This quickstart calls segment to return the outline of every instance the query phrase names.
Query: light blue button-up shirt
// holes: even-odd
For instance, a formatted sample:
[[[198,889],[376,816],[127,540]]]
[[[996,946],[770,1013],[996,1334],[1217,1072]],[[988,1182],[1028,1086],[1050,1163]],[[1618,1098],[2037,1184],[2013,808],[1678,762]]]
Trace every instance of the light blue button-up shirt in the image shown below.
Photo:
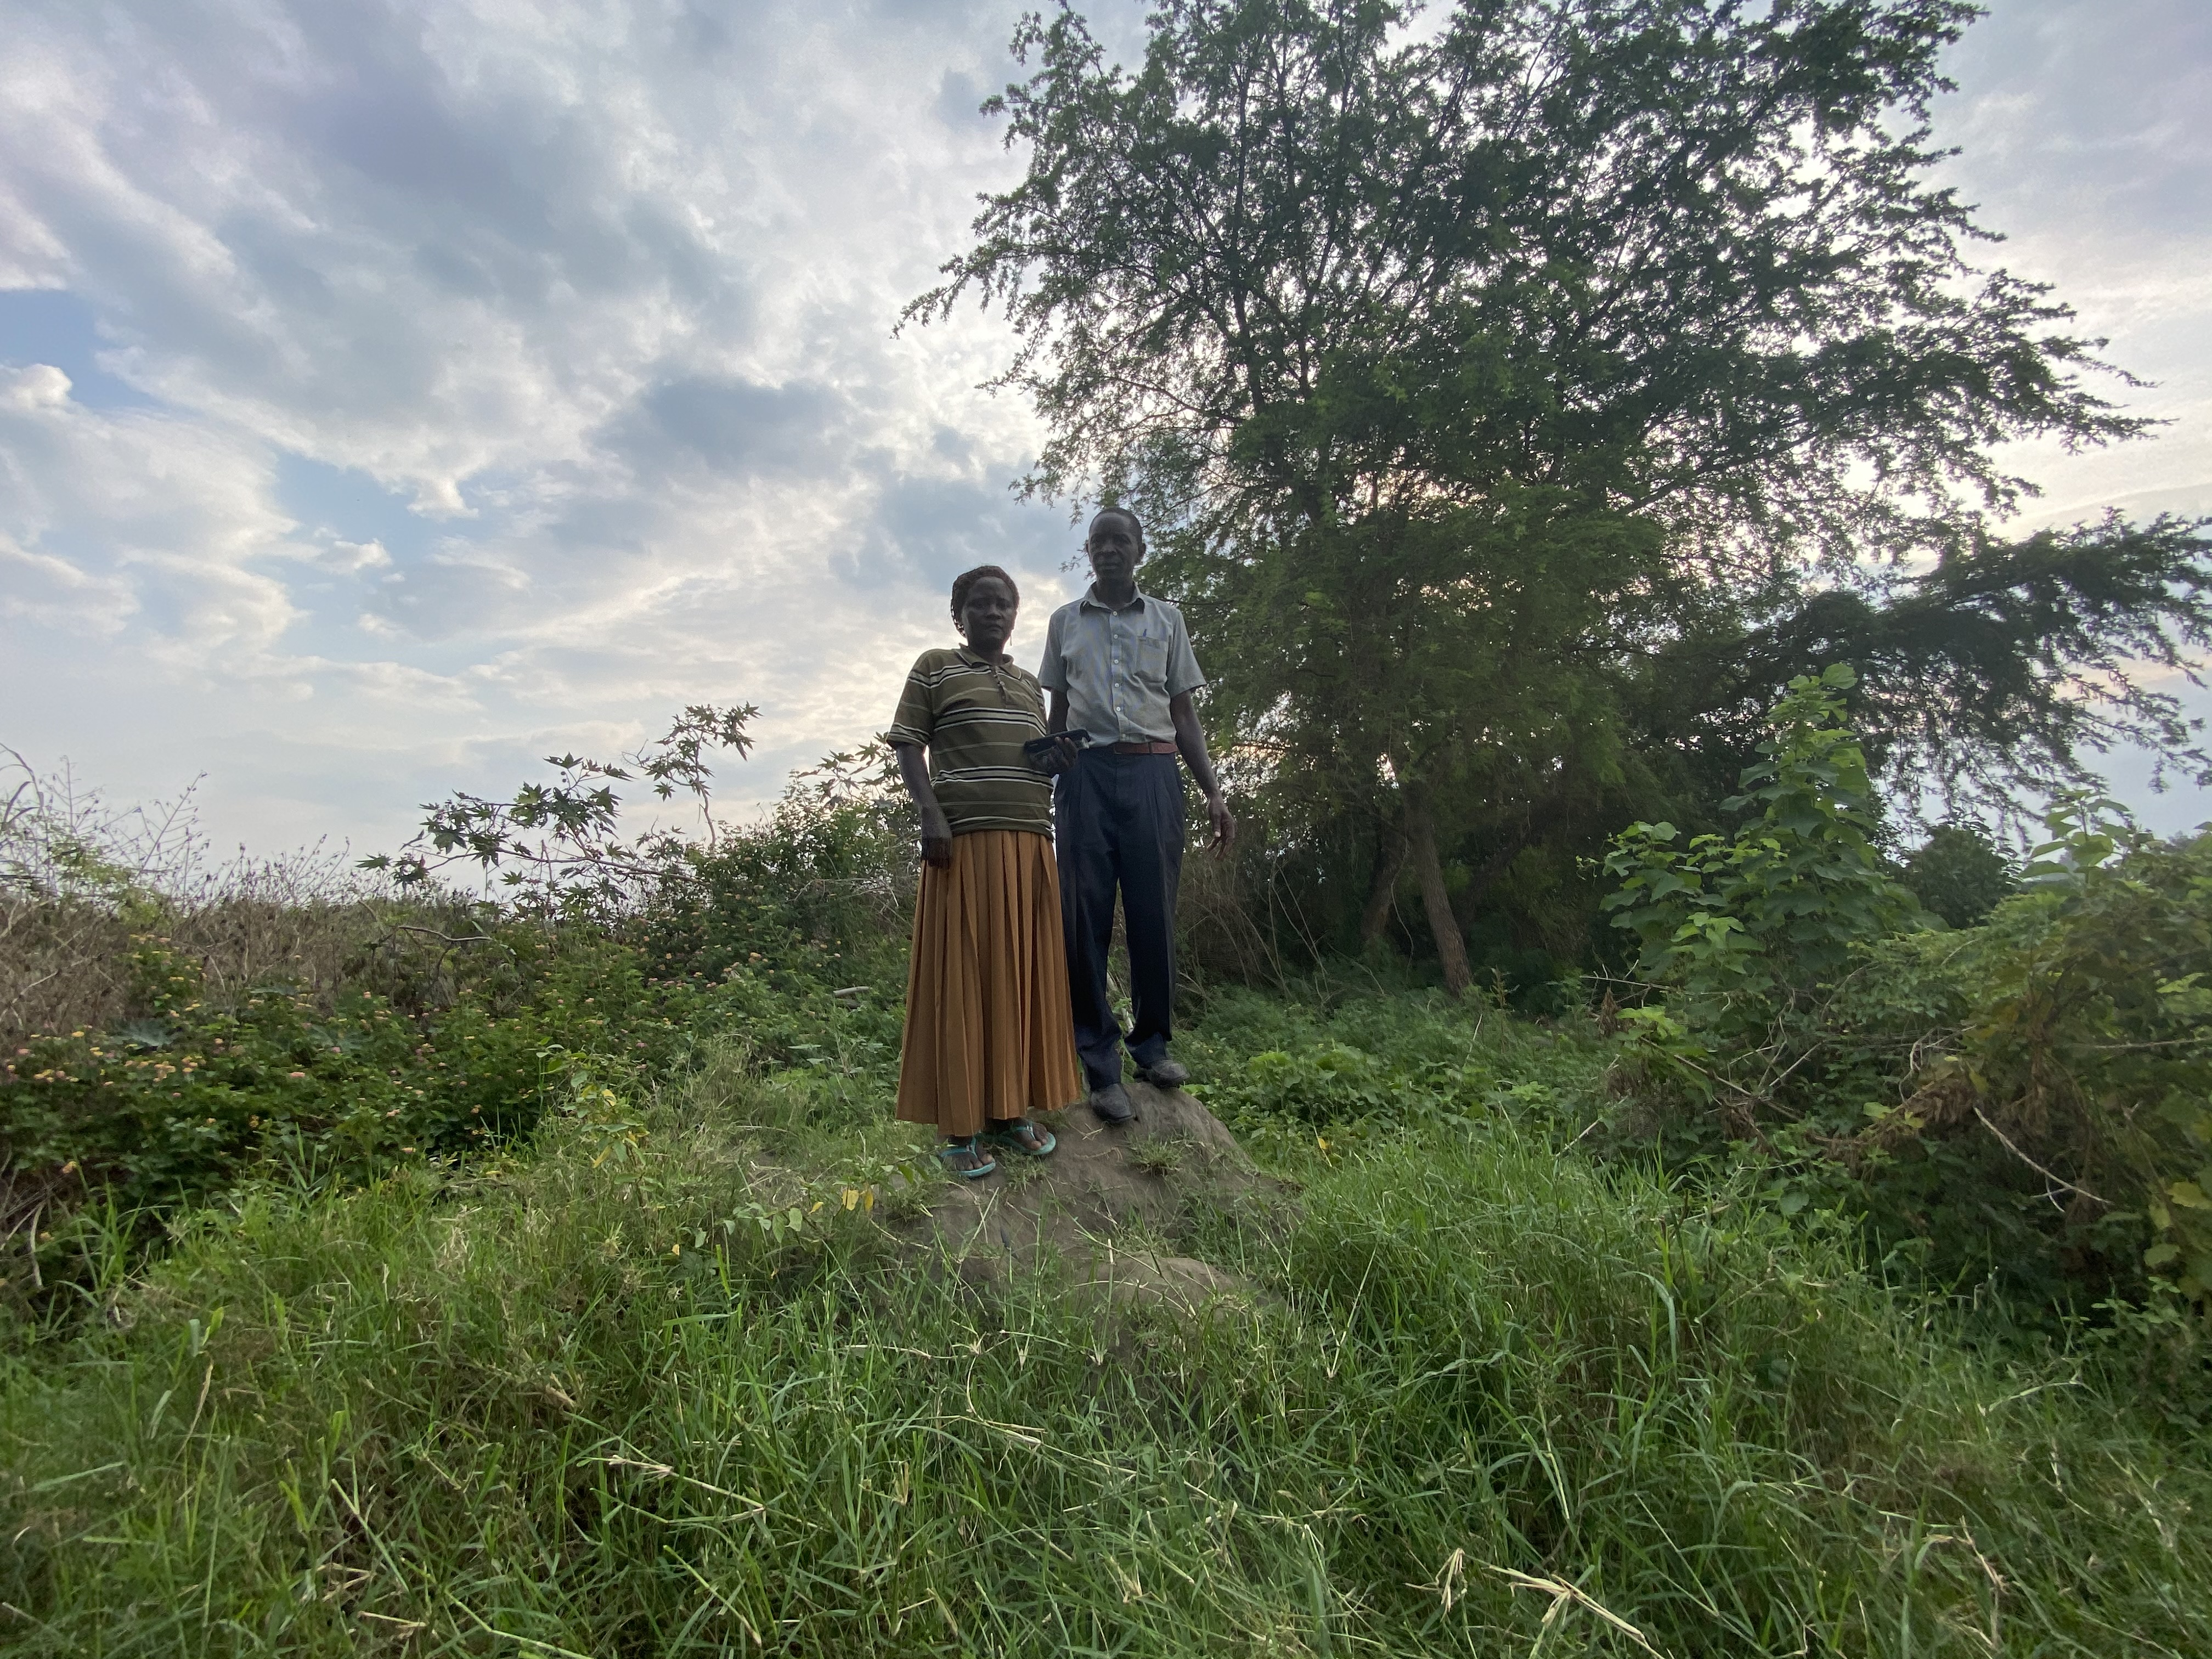
[[[1080,599],[1056,610],[1050,619],[1037,680],[1045,690],[1067,695],[1069,728],[1087,731],[1096,744],[1174,739],[1170,699],[1205,684],[1178,607],[1139,592],[1127,605],[1110,607],[1098,598],[1095,586]]]

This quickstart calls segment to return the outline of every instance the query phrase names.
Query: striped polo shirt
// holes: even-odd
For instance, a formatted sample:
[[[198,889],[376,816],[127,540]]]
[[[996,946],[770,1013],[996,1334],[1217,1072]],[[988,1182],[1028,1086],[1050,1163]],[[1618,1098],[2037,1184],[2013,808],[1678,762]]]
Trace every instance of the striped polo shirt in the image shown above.
[[[1045,733],[1043,696],[1036,678],[1013,663],[994,664],[960,647],[925,651],[909,672],[891,726],[882,734],[886,743],[916,744],[927,750],[933,787],[954,835],[995,829],[1050,834],[1051,781],[1028,763],[1021,744]]]

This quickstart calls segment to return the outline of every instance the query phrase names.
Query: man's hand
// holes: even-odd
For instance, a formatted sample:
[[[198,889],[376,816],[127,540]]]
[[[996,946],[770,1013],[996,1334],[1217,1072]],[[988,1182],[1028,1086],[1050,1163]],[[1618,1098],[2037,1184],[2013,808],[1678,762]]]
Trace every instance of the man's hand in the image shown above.
[[[1174,694],[1169,703],[1178,751],[1203,793],[1212,829],[1211,850],[1217,854],[1225,854],[1234,843],[1236,824],[1218,776],[1213,769],[1190,690]]]
[[[1236,832],[1236,822],[1228,806],[1224,795],[1218,789],[1205,797],[1212,833],[1209,847],[1215,854],[1225,854],[1233,846]]]
[[[941,809],[933,803],[921,815],[921,851],[923,862],[933,868],[944,869],[951,867],[953,858],[953,836],[947,820]]]

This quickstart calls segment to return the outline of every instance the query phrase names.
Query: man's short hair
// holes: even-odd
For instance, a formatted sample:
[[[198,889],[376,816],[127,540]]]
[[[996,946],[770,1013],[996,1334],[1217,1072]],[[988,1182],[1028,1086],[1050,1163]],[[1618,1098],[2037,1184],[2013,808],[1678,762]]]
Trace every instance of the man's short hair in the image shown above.
[[[985,564],[963,572],[955,579],[951,587],[951,612],[957,618],[975,582],[988,577],[995,577],[1005,583],[1018,609],[1020,602],[1018,585],[1009,573],[994,564]]]
[[[1145,546],[1145,534],[1140,520],[1133,511],[1125,507],[1115,505],[1109,505],[1101,507],[1094,515],[1086,533],[1086,544],[1102,519],[1110,516],[1118,516],[1127,520],[1134,532],[1139,547]]]

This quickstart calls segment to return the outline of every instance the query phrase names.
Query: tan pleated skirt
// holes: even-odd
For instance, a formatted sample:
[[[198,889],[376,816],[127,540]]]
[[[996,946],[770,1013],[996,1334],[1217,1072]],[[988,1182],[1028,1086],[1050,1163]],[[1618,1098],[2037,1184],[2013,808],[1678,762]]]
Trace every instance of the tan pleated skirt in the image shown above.
[[[966,1137],[988,1125],[1066,1107],[1083,1094],[1073,1041],[1056,867],[1049,839],[1043,835],[1011,830],[979,830],[955,836],[950,867],[923,866],[915,920],[896,1114],[900,1120],[934,1125],[946,1136]]]

